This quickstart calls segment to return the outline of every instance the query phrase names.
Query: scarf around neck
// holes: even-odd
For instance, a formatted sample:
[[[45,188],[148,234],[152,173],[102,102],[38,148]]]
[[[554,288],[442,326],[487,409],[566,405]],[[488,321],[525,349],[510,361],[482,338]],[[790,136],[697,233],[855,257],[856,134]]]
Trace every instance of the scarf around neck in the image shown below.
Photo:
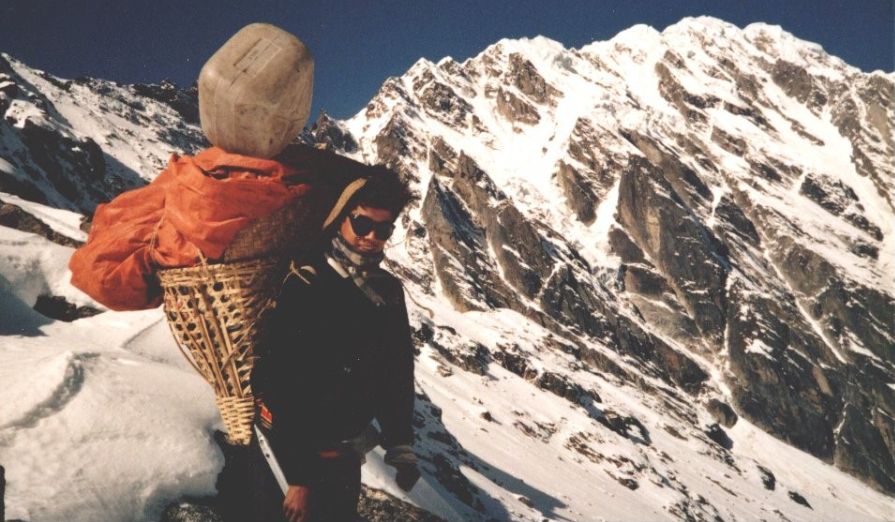
[[[378,307],[385,304],[383,297],[374,289],[375,285],[371,284],[378,274],[382,274],[377,270],[379,264],[384,258],[384,252],[379,252],[372,254],[366,254],[353,250],[338,232],[333,239],[330,254],[331,259],[347,271],[348,275],[357,287]]]
[[[368,254],[359,252],[353,249],[343,238],[340,233],[336,233],[332,241],[331,256],[342,265],[354,276],[366,277],[373,269],[378,268],[379,263],[384,259],[384,252],[379,252]]]

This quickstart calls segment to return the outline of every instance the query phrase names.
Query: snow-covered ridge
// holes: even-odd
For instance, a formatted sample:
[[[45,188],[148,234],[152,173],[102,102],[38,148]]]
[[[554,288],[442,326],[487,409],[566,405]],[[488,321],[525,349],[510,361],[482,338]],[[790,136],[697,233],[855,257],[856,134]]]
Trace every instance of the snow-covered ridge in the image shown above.
[[[123,190],[141,185],[155,177],[172,154],[196,151],[205,142],[198,125],[184,121],[183,115],[167,104],[137,92],[139,86],[124,86],[109,81],[86,78],[64,80],[30,67],[3,53],[0,57],[0,76],[6,86],[0,90],[0,108],[4,114],[4,122],[0,130],[0,155],[5,160],[4,183],[7,192],[29,193],[28,199],[51,203],[55,207],[86,212]]]

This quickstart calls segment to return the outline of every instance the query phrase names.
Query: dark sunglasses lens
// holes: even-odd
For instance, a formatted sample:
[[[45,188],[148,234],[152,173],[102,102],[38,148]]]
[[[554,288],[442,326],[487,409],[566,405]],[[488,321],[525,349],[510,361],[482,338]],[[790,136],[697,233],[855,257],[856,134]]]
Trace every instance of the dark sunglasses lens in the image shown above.
[[[356,235],[361,237],[365,236],[372,230],[373,226],[373,221],[365,216],[351,216],[350,221],[353,230]]]
[[[355,234],[360,237],[366,236],[370,231],[375,229],[375,234],[378,239],[385,240],[390,237],[394,229],[394,225],[390,222],[378,222],[360,214],[359,216],[350,216],[350,223]]]
[[[376,236],[381,240],[387,240],[392,234],[394,230],[394,225],[389,222],[387,223],[377,223],[376,228]]]

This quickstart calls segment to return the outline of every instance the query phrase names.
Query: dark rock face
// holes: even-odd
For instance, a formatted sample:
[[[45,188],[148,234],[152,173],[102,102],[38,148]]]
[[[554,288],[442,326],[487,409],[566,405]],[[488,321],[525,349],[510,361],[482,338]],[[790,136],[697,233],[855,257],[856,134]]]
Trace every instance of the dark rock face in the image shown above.
[[[728,404],[716,398],[712,398],[707,402],[706,407],[710,414],[722,425],[729,428],[735,425],[738,419],[738,415],[734,411]]]
[[[23,210],[18,206],[0,201],[0,225],[39,235],[55,243],[76,248],[84,244],[57,232],[43,222]]]
[[[619,255],[623,262],[628,263],[642,263],[645,261],[643,252],[631,239],[623,229],[613,226],[609,232],[609,242],[611,250],[614,254]]]
[[[97,144],[91,140],[76,141],[26,119],[19,133],[23,143],[28,150],[33,161],[56,191],[70,201],[77,202],[79,210],[92,210],[97,203],[108,200],[110,196],[124,189],[120,181],[106,179],[106,168],[104,154]],[[75,177],[70,176],[71,171],[79,172],[79,176]]]
[[[816,295],[811,312],[812,316],[824,324],[825,335],[839,347],[848,349],[854,343],[853,338],[857,339],[857,344],[862,345],[884,360],[890,361],[895,360],[895,345],[890,344],[891,317],[895,316],[895,298],[857,282],[850,282],[846,285],[839,272],[831,263],[816,252],[806,247],[790,236],[780,236],[773,252],[779,264],[786,272],[795,289],[807,295]]]
[[[720,244],[688,208],[659,170],[643,158],[632,157],[628,168],[621,174],[618,209],[619,219],[637,245],[653,259],[660,271],[668,276],[671,285],[704,335],[716,342],[721,340],[725,324],[726,297],[724,289],[729,266],[729,262]]]
[[[699,336],[700,332],[686,310],[678,301],[672,289],[665,278],[649,263],[633,262],[635,263],[623,263],[620,267],[618,275],[621,290],[625,292],[631,304],[635,306],[639,314],[658,331],[686,344]],[[618,238],[627,237],[616,234]]]
[[[762,466],[758,466],[762,481],[766,489],[773,491],[776,487],[776,477],[771,471],[766,468]]]
[[[406,137],[406,132],[404,128],[397,119],[392,119],[387,125],[385,131],[379,134],[376,143],[380,157],[391,158],[402,156],[410,152]]]
[[[717,424],[712,424],[706,428],[704,432],[708,438],[723,448],[728,450],[732,448],[733,442],[722,428]]]
[[[522,55],[518,53],[511,53],[509,56],[509,68],[508,75],[512,80],[513,84],[523,93],[527,95],[539,103],[546,103],[550,101],[559,94],[558,90],[548,84],[544,79],[537,71],[534,65]]]
[[[602,417],[598,418],[598,421],[612,431],[624,437],[635,441],[642,444],[650,444],[651,440],[647,429],[639,420],[634,417],[621,415],[615,412],[607,410]]]
[[[602,309],[599,299],[592,289],[585,283],[578,278],[570,267],[564,265],[557,269],[546,282],[540,298],[540,304],[545,311],[563,323],[571,325],[599,338],[614,338],[607,317],[592,313],[593,311]]]
[[[531,125],[537,124],[540,120],[540,116],[536,108],[532,105],[517,97],[509,91],[499,88],[496,96],[497,108],[499,113],[511,121],[523,123]]]
[[[443,285],[446,294],[456,308],[463,311],[480,310],[490,306],[508,306],[510,301],[508,288],[495,277],[496,268],[491,260],[480,254],[487,244],[482,229],[474,223],[470,214],[456,196],[443,187],[438,178],[433,176],[423,204],[423,218],[426,224],[430,250],[433,257],[435,271]]]
[[[520,213],[510,198],[497,188],[484,171],[462,152],[458,154],[436,139],[429,151],[429,167],[434,171],[422,210],[436,273],[445,292],[455,306],[462,310],[480,310],[489,307],[508,307],[543,324],[563,325],[602,340],[622,353],[630,353],[648,362],[645,371],[695,392],[707,378],[707,374],[687,356],[646,332],[626,318],[619,316],[605,300],[609,292],[593,285],[587,278],[581,261],[555,249],[553,241],[543,236],[535,224]],[[527,304],[525,298],[536,300],[540,310]],[[496,360],[505,362],[498,353],[491,353]]]
[[[672,62],[680,59],[674,57],[671,62],[662,60],[656,64],[655,71],[659,78],[659,93],[676,108],[687,121],[696,124],[704,124],[706,120],[705,113],[701,110],[709,107],[713,107],[721,101],[714,97],[707,98],[690,93],[682,86],[672,70],[674,66]]]
[[[426,111],[446,124],[459,128],[467,128],[470,122],[468,120],[474,112],[472,107],[463,97],[459,96],[451,86],[432,80],[423,90],[420,94],[420,99],[423,103]]]
[[[761,242],[754,224],[746,216],[740,207],[729,196],[724,195],[715,209],[716,216],[720,219],[718,226],[721,230],[727,229],[732,233],[738,236],[743,240],[754,246],[759,246]]]
[[[418,522],[443,522],[444,519],[411,504],[402,501],[384,491],[363,486],[358,506],[358,512],[367,522],[386,522],[399,521]]]
[[[181,115],[186,122],[195,125],[199,125],[198,93],[198,89],[196,84],[186,89],[180,89],[174,83],[169,80],[164,80],[159,84],[134,84],[130,86],[134,93],[162,102],[174,109],[177,113]]]
[[[793,491],[788,491],[787,493],[790,499],[799,504],[809,508],[813,510],[812,506],[808,502],[806,498],[797,492]]]
[[[862,413],[872,400],[858,391],[853,391],[854,402],[846,402],[843,411],[839,430],[835,435],[836,446],[832,461],[841,469],[854,473],[860,473],[868,477],[869,481],[878,488],[889,491],[895,490],[895,443],[895,423],[891,414],[878,409],[874,411],[872,417],[868,418]],[[883,391],[877,388],[876,393]]]
[[[877,241],[882,241],[883,235],[879,227],[871,222],[864,214],[864,210],[855,191],[838,180],[832,181],[817,176],[807,175],[804,180],[799,190],[801,194],[805,195],[836,217],[844,214],[845,219]]]
[[[79,307],[69,302],[65,298],[58,296],[50,296],[42,294],[38,296],[37,300],[34,306],[34,310],[49,318],[70,322],[80,318],[93,316],[103,312],[101,310],[88,306],[83,306]]]
[[[816,110],[826,104],[828,100],[823,88],[804,68],[781,59],[774,64],[772,71],[772,79],[778,85],[789,95]]]
[[[593,223],[596,218],[596,197],[592,190],[583,176],[573,167],[563,162],[560,162],[557,174],[558,180],[561,187],[566,198],[567,203],[575,213],[577,218],[584,224],[589,225]]]
[[[819,379],[812,370],[813,363],[805,356],[817,340],[789,326],[786,320],[795,317],[792,310],[787,310],[777,303],[754,296],[748,297],[740,293],[739,286],[735,286],[731,293],[731,300],[740,303],[741,309],[749,312],[732,314],[728,332],[729,342],[730,368],[734,375],[734,403],[738,411],[763,428],[820,457],[828,460],[832,459],[834,418],[831,413],[837,410],[836,392],[821,372]]]
[[[348,130],[341,127],[338,123],[325,113],[321,113],[310,129],[311,139],[315,144],[321,144],[328,148],[345,153],[354,153],[357,149],[357,142]]]

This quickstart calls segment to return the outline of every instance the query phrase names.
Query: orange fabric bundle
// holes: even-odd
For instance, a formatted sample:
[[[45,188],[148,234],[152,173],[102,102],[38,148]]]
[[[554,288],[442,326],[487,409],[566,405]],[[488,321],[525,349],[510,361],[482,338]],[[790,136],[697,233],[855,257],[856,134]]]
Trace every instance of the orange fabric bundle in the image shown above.
[[[112,310],[133,310],[153,308],[161,304],[161,289],[153,276],[155,269],[197,265],[201,255],[212,260],[220,258],[238,231],[289,203],[309,190],[309,184],[297,182],[305,173],[276,161],[228,153],[214,146],[192,157],[172,155],[167,168],[149,185],[122,194],[109,203],[97,206],[87,243],[75,252],[69,263],[72,274],[72,284]]]

